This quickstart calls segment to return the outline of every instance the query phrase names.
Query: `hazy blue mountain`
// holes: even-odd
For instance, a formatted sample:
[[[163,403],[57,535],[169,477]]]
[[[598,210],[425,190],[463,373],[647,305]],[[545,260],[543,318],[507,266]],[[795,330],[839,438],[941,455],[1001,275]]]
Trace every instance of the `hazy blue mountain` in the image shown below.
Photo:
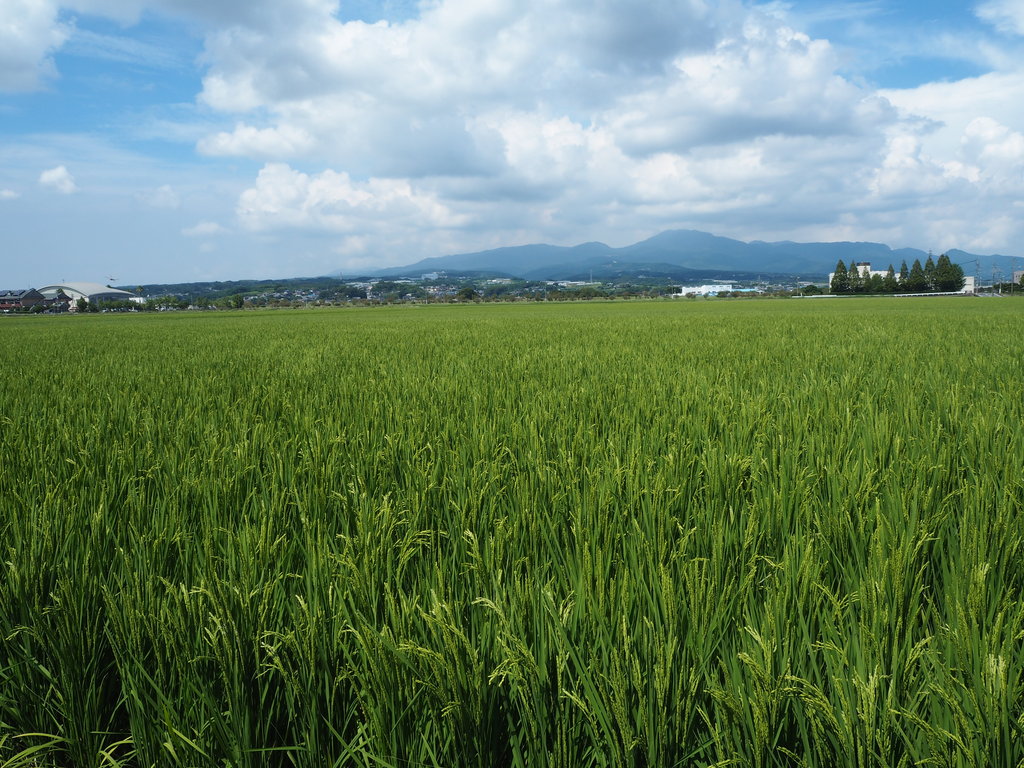
[[[651,277],[668,276],[674,280],[729,279],[751,279],[761,275],[798,275],[810,279],[824,279],[841,258],[847,265],[859,261],[871,262],[875,269],[884,269],[891,263],[897,271],[904,260],[910,265],[916,259],[927,260],[928,252],[912,248],[892,249],[885,244],[868,242],[817,243],[742,241],[693,230],[669,230],[629,246],[615,249],[596,241],[570,247],[542,244],[500,248],[486,251],[429,258],[406,266],[373,271],[368,274],[385,277],[416,276],[437,271],[468,271],[499,273],[535,280],[588,279],[592,272],[594,279],[649,273]],[[994,263],[1005,271],[1013,258],[1002,256],[978,256],[957,250],[949,251],[952,261],[963,264],[966,274],[973,274],[976,260],[980,270],[991,270]]]
[[[742,280],[747,281],[755,280],[764,275],[729,269],[693,269],[665,262],[644,262],[613,259],[594,259],[585,261],[551,265],[523,274],[524,279],[531,280],[588,281],[669,280],[677,282],[701,282]]]
[[[999,254],[980,256],[957,249],[951,249],[947,253],[952,261],[961,265],[966,275],[973,275],[979,278],[981,284],[998,281],[1011,281],[1014,270],[1024,270],[1024,261],[1021,257]]]
[[[466,271],[504,273],[519,277],[529,272],[557,263],[577,263],[594,258],[608,258],[614,250],[605,244],[593,242],[570,247],[557,246],[542,244],[508,247],[479,252],[428,258],[407,266],[377,270],[368,273],[387,277],[412,276],[418,277],[422,274],[438,271]]]

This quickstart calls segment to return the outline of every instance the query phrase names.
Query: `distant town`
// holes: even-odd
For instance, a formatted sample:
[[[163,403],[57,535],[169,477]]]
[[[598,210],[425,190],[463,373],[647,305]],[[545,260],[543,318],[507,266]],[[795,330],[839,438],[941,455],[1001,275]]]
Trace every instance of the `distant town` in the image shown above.
[[[94,282],[64,282],[33,288],[0,290],[0,313],[47,313],[208,310],[256,308],[305,308],[318,306],[513,301],[565,301],[605,299],[803,297],[845,295],[831,289],[835,273],[817,282],[784,275],[774,275],[758,280],[709,281],[702,284],[687,285],[659,276],[632,275],[610,280],[528,280],[470,272],[430,272],[415,278],[384,279],[327,277],[110,286]],[[958,293],[985,295],[1010,295],[1024,291],[1024,270],[1013,272],[1013,281],[976,285],[973,278],[967,278]],[[873,271],[868,263],[851,264],[849,272],[884,280],[884,273]],[[893,293],[872,290],[870,282],[865,279],[863,293]]]

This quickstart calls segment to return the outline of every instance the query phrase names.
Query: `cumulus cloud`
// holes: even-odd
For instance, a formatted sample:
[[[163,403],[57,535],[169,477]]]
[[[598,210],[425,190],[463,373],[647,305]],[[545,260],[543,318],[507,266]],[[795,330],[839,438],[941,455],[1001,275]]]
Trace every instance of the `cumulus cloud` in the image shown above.
[[[922,196],[936,195],[946,191],[949,185],[949,179],[941,166],[922,154],[921,141],[917,135],[899,132],[890,138],[884,160],[875,172],[870,188],[874,195],[891,201],[898,198],[907,197],[914,201],[919,201]]]
[[[963,145],[966,154],[980,165],[1008,168],[1021,165],[1024,160],[1024,135],[1011,129],[988,117],[980,117],[971,121],[964,132]]]
[[[988,117],[980,117],[971,121],[965,129],[961,141],[960,163],[956,167],[967,171],[963,174],[990,195],[1004,196],[1008,202],[1024,194],[1024,135]]]
[[[725,38],[712,51],[679,57],[674,64],[674,75],[656,87],[624,98],[609,111],[606,121],[613,126],[623,147],[640,154],[670,150],[685,152],[694,146],[740,142],[770,135],[812,135],[836,137],[873,131],[893,121],[895,115],[886,102],[835,74],[839,61],[828,42],[811,39],[766,16],[754,16],[737,35]]]
[[[980,116],[987,116],[1006,124],[1024,124],[1024,69],[1016,68],[1011,70],[994,72],[953,81],[942,81],[927,83],[914,88],[881,90],[877,94],[899,109],[905,121],[928,120],[929,142],[936,145],[942,141],[943,152],[954,151],[961,133],[969,122]]]
[[[212,34],[207,43],[212,66],[204,82],[203,98],[212,106],[230,111],[345,94],[370,96],[378,104],[413,102],[422,110],[446,110],[472,96],[484,104],[527,105],[548,94],[564,97],[573,93],[584,100],[603,99],[610,89],[621,92],[640,74],[657,74],[681,48],[704,48],[714,41],[714,22],[704,3],[656,0],[639,4],[618,0],[591,3],[580,0],[536,0],[532,2],[449,0],[424,5],[420,17],[400,24],[337,21],[329,4],[300,3],[288,13],[288,24],[267,26],[249,21]]]
[[[38,87],[44,78],[53,76],[56,71],[50,54],[68,38],[69,27],[58,20],[58,4],[49,0],[5,0],[0,6],[0,90],[15,91],[31,90]]]
[[[74,193],[77,189],[74,178],[64,165],[60,165],[51,169],[43,171],[40,175],[39,179],[39,183],[43,186],[52,188],[62,194],[69,194]]]
[[[312,176],[300,172],[283,163],[268,163],[260,172],[253,187],[242,193],[237,206],[238,217],[245,226],[254,230],[300,227],[344,233],[357,232],[364,228],[378,226],[415,227],[427,229],[460,226],[465,219],[454,214],[430,193],[416,190],[407,181],[387,179],[370,179],[364,182],[353,181],[347,173],[328,170]]]
[[[1018,128],[1024,124],[1024,69],[995,72],[951,82],[936,82],[909,89],[884,91],[884,95],[904,116],[900,129],[904,150],[901,167],[897,168],[895,155],[890,151],[886,166],[876,176],[876,194],[892,192],[906,198],[901,207],[914,206],[913,218],[921,223],[920,229],[950,247],[992,247],[1007,250],[1024,234],[1024,225],[1012,224],[1015,205],[1024,195],[1024,136]],[[915,188],[929,191],[934,197],[915,200],[913,195]]]
[[[20,197],[19,193],[13,190],[4,188],[6,189],[0,189],[0,200],[8,200],[15,199]]]
[[[496,114],[527,113],[542,118],[592,121],[614,127],[623,146],[640,154],[777,133],[846,134],[891,118],[881,103],[834,73],[839,62],[828,43],[794,32],[776,18],[730,1],[713,4],[659,0],[638,4],[621,0],[536,0],[532,2],[449,0],[424,6],[420,17],[400,24],[340,22],[321,5],[303,6],[306,15],[282,30],[238,25],[211,35],[207,41],[208,70],[200,98],[219,111],[260,114],[261,123],[241,121],[233,131],[216,133],[198,143],[204,153],[283,159],[314,155],[366,174],[408,176],[493,173],[501,169],[500,146],[473,129]]]

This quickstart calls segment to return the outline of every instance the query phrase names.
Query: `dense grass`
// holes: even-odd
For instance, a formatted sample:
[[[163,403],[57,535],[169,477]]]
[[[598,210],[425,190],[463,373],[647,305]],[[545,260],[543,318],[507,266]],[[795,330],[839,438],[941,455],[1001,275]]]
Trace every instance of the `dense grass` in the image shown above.
[[[1024,317],[1017,301],[954,299],[874,300],[435,307],[134,317],[30,318],[0,321],[0,561],[0,766],[835,766],[1024,766]]]

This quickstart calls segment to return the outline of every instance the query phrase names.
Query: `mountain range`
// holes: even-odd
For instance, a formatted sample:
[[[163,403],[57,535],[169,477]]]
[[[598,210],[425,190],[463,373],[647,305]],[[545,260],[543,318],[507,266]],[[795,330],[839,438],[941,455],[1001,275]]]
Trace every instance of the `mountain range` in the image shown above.
[[[380,277],[415,277],[434,272],[473,272],[508,276],[531,280],[577,280],[633,277],[667,277],[674,280],[743,279],[785,275],[823,281],[841,259],[848,265],[852,262],[871,262],[876,269],[885,269],[891,262],[898,271],[903,260],[910,266],[916,258],[925,263],[929,252],[911,248],[893,249],[884,244],[869,242],[745,242],[694,230],[669,230],[637,243],[617,249],[599,242],[589,242],[574,246],[540,244],[498,248],[484,251],[427,258],[409,265],[375,270],[366,275]],[[948,256],[969,274],[980,272],[985,279],[989,269],[1000,269],[1008,280],[1014,257],[998,255],[982,256],[951,249]]]

